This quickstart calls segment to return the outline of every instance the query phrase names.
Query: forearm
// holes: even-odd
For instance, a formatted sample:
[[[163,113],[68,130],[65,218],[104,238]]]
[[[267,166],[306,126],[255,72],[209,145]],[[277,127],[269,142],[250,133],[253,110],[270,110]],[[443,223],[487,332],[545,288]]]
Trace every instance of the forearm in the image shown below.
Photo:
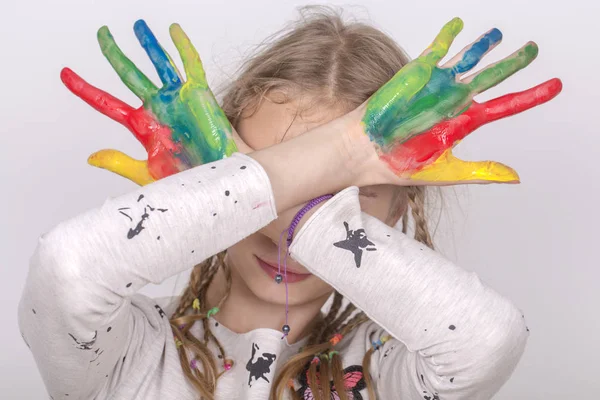
[[[89,382],[86,390],[93,389],[127,351],[136,351],[126,340],[133,327],[149,322],[140,317],[142,310],[134,311],[130,297],[149,282],[158,284],[165,279],[199,263],[208,257],[230,246],[269,223],[276,215],[268,178],[260,166],[250,158],[239,155],[213,163],[201,166],[168,177],[118,197],[108,199],[99,207],[62,222],[50,231],[40,236],[37,248],[31,258],[27,280],[19,304],[19,326],[34,355],[41,373],[51,393],[69,390],[73,397],[78,380],[90,380],[89,369],[94,368],[98,382]],[[103,351],[99,365],[89,363],[100,354],[99,345]],[[145,329],[149,335],[159,325],[153,324]],[[159,315],[151,308],[153,318]]]
[[[295,138],[265,149],[248,154],[261,164],[269,177],[273,191],[277,212],[281,212],[323,194],[334,193],[355,183],[362,166],[371,153],[361,153],[360,142],[350,138],[349,133],[352,128],[347,118],[341,118],[311,130]]]
[[[510,375],[521,355],[528,335],[521,313],[510,301],[482,283],[475,273],[461,269],[434,251],[361,211],[355,188],[349,188],[327,202],[307,220],[290,247],[291,256],[316,275],[330,284],[408,348],[412,356],[399,359],[389,358],[381,371],[382,378],[386,376],[381,385],[388,388],[387,393],[419,393],[422,382],[411,378],[423,374],[427,383],[426,389],[440,393],[440,398],[488,398]],[[451,385],[448,381],[449,377],[455,377]],[[343,224],[348,223],[349,234]],[[458,394],[463,397],[451,397]]]

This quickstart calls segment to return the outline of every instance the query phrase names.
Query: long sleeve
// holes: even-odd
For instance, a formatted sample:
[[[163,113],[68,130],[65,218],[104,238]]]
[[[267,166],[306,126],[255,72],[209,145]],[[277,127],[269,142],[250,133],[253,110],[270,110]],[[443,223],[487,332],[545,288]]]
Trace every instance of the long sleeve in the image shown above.
[[[37,247],[30,260],[29,272],[19,305],[18,318],[22,335],[32,352],[51,398],[58,399],[92,399],[112,376],[127,376],[128,368],[141,367],[135,360],[145,357],[144,349],[169,335],[161,318],[168,318],[158,306],[141,307],[135,299],[139,290],[150,282],[157,284],[223,250],[263,227],[277,217],[271,186],[267,174],[255,160],[236,152],[232,157],[184,171],[115,198],[109,198],[101,206],[61,223],[39,238]]]
[[[460,268],[430,249],[377,219],[361,211],[357,187],[349,187],[335,196],[313,214],[298,233],[290,248],[290,255],[316,275],[330,284],[374,320],[371,331],[364,335],[363,352],[387,331],[393,338],[372,355],[372,373],[380,399],[396,398],[440,400],[475,399],[490,399],[510,377],[524,350],[528,335],[528,330],[521,312],[511,302],[483,284],[475,273]]]

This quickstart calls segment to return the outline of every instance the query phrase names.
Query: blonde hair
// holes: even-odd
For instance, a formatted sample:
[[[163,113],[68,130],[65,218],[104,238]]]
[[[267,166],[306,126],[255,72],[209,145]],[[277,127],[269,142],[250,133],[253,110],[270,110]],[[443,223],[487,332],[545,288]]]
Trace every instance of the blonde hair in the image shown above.
[[[272,90],[280,90],[288,95],[287,100],[301,93],[315,95],[321,105],[340,105],[349,111],[361,104],[410,60],[389,36],[370,26],[356,21],[346,22],[338,10],[327,7],[302,7],[300,19],[259,46],[257,53],[242,65],[237,79],[230,84],[223,98],[222,107],[233,126],[237,126],[240,119],[256,110],[263,98]],[[171,318],[171,324],[181,360],[183,371],[203,399],[213,399],[217,380],[220,375],[217,361],[208,347],[210,341],[219,349],[219,365],[227,361],[224,349],[208,325],[206,297],[207,289],[218,270],[223,269],[227,284],[226,293],[217,306],[223,305],[231,286],[231,273],[225,261],[226,252],[222,252],[195,266],[191,274],[188,287],[184,290],[177,308]],[[317,362],[310,362],[318,356],[321,382],[333,381],[336,388],[344,388],[342,358],[333,351],[340,334],[345,336],[369,319],[350,302],[342,310],[343,296],[334,291],[333,301],[327,315],[321,317],[302,351],[287,361],[274,381],[270,399],[280,399],[288,389],[293,399],[299,398],[291,384],[308,365],[308,383],[317,400],[330,398],[330,386],[326,384],[319,387],[316,380]],[[433,248],[424,212],[425,190],[421,187],[408,187],[397,192],[396,199],[406,195],[414,222],[415,239]],[[375,393],[369,371],[371,349],[364,355],[363,372],[370,398],[375,400]],[[191,326],[197,322],[203,323],[204,337],[199,340],[190,333]],[[402,229],[405,233],[409,224],[408,212],[403,214]],[[346,391],[342,389],[338,394],[342,400],[349,400]],[[195,369],[190,366],[190,354],[194,357]],[[392,202],[405,204],[405,200]]]

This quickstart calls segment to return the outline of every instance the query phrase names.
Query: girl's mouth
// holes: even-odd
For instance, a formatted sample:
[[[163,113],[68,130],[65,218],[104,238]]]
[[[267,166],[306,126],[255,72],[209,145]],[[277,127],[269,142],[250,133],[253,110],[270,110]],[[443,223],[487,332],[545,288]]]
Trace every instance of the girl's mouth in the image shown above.
[[[304,274],[293,272],[288,269],[286,274],[284,271],[283,264],[282,262],[281,271],[280,273],[276,265],[270,264],[256,256],[255,256],[259,265],[265,272],[268,276],[269,275],[274,281],[277,274],[281,273],[281,274],[285,282],[286,278],[288,283],[293,283],[301,281],[306,279],[313,275],[309,273]]]

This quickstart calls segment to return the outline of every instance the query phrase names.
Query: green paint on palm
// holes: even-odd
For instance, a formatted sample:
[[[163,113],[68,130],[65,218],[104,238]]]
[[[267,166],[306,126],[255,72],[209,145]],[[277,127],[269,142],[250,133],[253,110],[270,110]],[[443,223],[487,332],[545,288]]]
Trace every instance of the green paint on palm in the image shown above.
[[[386,130],[393,122],[398,112],[403,109],[413,97],[417,93],[426,85],[430,78],[431,72],[431,67],[427,64],[423,63],[419,60],[414,60],[403,68],[389,81],[372,96],[368,102],[367,109],[362,121],[365,126],[365,131],[369,136],[371,140],[381,144],[381,139],[385,136]]]

